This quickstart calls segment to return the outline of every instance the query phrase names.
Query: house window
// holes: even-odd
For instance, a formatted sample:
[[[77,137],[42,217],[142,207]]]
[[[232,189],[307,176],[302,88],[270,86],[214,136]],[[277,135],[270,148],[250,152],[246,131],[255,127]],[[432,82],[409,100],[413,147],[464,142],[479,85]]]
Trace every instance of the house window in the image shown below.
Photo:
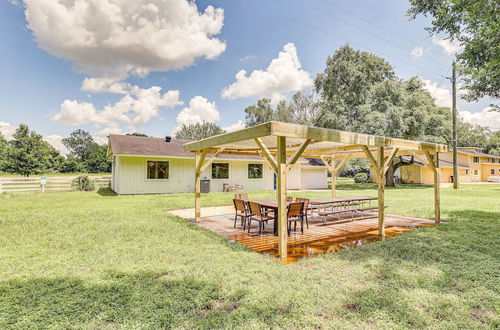
[[[467,175],[469,175],[469,171],[467,168],[465,171],[466,176]]]
[[[262,179],[263,177],[263,165],[261,164],[248,164],[248,178],[251,179]]]
[[[228,179],[229,177],[229,164],[227,163],[212,163],[212,179]]]
[[[169,162],[167,161],[147,161],[147,179],[168,179],[169,177]]]
[[[478,171],[476,168],[474,171],[474,175],[477,176],[479,175]]]
[[[493,169],[491,169],[490,172],[491,175],[494,175],[495,174],[495,170]]]
[[[478,156],[474,156],[473,158],[473,162],[475,163],[479,163],[479,157]]]

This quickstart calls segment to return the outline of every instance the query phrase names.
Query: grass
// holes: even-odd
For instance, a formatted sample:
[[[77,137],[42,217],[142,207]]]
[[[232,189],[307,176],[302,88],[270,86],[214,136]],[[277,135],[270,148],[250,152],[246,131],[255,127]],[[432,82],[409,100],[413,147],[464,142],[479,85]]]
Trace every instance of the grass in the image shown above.
[[[0,195],[0,328],[156,328],[165,327],[188,328],[267,328],[271,327],[290,328],[498,328],[500,261],[500,185],[462,185],[461,190],[442,189],[442,216],[449,224],[419,229],[388,240],[283,266],[271,257],[252,252],[215,234],[166,213],[168,209],[193,207],[193,194],[133,196],[115,196],[107,191],[10,195]],[[432,187],[399,187],[385,191],[389,212],[424,217],[432,217]],[[377,195],[373,185],[359,185],[339,182],[339,195]],[[230,204],[230,193],[212,193],[201,198],[204,206]],[[274,196],[272,192],[251,192],[258,198]],[[313,197],[326,196],[328,191],[299,194]]]

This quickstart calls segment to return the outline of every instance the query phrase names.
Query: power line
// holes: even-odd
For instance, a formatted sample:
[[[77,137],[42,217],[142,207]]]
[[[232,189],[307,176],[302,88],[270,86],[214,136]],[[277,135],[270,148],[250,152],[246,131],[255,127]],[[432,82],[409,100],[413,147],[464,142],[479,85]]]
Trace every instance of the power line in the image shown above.
[[[418,43],[405,37],[405,36],[399,34],[373,22],[363,17],[349,11],[327,0],[322,0],[323,2],[332,7],[337,8],[337,9],[366,23],[376,27],[400,39],[412,44],[413,45],[425,48],[425,47]],[[439,52],[435,51],[431,49],[427,49],[437,55],[441,56],[444,60],[445,57],[448,61],[448,59],[446,56]]]
[[[342,18],[334,15],[320,8],[302,0],[294,0],[301,3],[315,10],[324,14],[353,27],[363,32],[371,35],[377,38],[393,45],[394,46],[403,50],[406,52],[411,52],[410,50],[391,40],[383,37],[369,30],[365,29]],[[428,58],[422,58],[428,61],[442,66],[443,64],[432,60]]]
[[[298,20],[293,17],[284,14],[275,10],[262,5],[257,3],[253,1],[248,1],[245,3],[251,3],[258,7],[262,8],[269,12],[273,12],[277,15],[281,16],[310,28],[339,39],[343,40],[348,43],[359,46],[359,48],[366,49],[366,48],[341,36],[335,34],[307,23]],[[434,72],[422,67],[414,65],[414,64],[404,60],[402,60],[392,55],[381,53],[383,52],[367,50],[373,53],[382,57],[389,58],[399,62],[407,64],[411,67],[419,69],[428,73],[426,74],[438,79],[438,81],[442,81],[443,77],[439,76]],[[300,29],[294,28],[282,23],[260,15],[256,14],[255,16],[281,26],[288,29],[293,30],[306,35],[313,38],[317,39],[329,44],[333,44],[332,42],[323,38],[307,33]],[[407,67],[402,67],[406,70],[414,73],[421,76],[421,72],[416,71],[411,69]],[[335,46],[341,46],[341,44],[335,44]]]

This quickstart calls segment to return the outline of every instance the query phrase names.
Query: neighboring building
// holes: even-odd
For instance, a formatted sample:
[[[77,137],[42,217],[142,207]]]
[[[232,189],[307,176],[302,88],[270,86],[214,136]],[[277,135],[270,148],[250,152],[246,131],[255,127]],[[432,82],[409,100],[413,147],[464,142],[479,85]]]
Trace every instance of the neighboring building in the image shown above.
[[[184,151],[183,145],[189,141],[182,140],[120,135],[109,135],[108,156],[112,161],[112,173],[111,188],[118,194],[148,194],[194,192],[194,157],[192,153]],[[201,180],[210,180],[210,191],[223,191],[223,184],[237,184],[242,186],[244,190],[273,190],[275,183],[273,171],[261,157],[255,156],[229,155],[221,155],[202,173]],[[289,171],[287,178],[288,189],[327,189],[327,170],[322,164],[312,160],[302,159]],[[207,155],[208,160],[212,155]]]
[[[500,156],[482,153],[483,148],[471,147],[458,147],[458,159],[459,181],[463,183],[472,182],[500,182]],[[401,183],[412,184],[433,184],[433,172],[428,166],[427,161],[423,162],[419,159],[415,159],[415,164],[407,166],[403,166],[399,168],[395,175],[400,178]],[[440,183],[449,183],[453,182],[453,151],[439,154],[440,178]]]

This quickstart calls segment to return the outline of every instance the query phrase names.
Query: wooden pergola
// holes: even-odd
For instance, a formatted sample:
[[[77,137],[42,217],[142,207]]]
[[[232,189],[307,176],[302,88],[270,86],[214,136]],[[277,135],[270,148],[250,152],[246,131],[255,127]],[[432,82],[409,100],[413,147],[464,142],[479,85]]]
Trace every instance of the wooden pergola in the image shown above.
[[[384,195],[385,175],[390,163],[395,156],[409,155],[421,160],[426,159],[434,174],[434,193],[435,221],[440,222],[439,161],[439,153],[448,151],[446,145],[368,135],[337,130],[279,122],[270,122],[229,133],[219,135],[185,144],[185,151],[194,152],[195,156],[195,217],[198,222],[200,218],[200,198],[201,194],[200,183],[201,173],[221,154],[251,155],[263,157],[271,168],[276,174],[277,181],[276,188],[278,207],[278,217],[279,254],[281,258],[287,256],[286,172],[302,157],[321,159],[332,175],[332,197],[336,196],[336,174],[348,158],[367,158],[377,176],[378,188],[378,230],[380,236],[385,237],[384,220]],[[207,154],[213,155],[207,160]],[[340,158],[340,164],[335,163]]]

